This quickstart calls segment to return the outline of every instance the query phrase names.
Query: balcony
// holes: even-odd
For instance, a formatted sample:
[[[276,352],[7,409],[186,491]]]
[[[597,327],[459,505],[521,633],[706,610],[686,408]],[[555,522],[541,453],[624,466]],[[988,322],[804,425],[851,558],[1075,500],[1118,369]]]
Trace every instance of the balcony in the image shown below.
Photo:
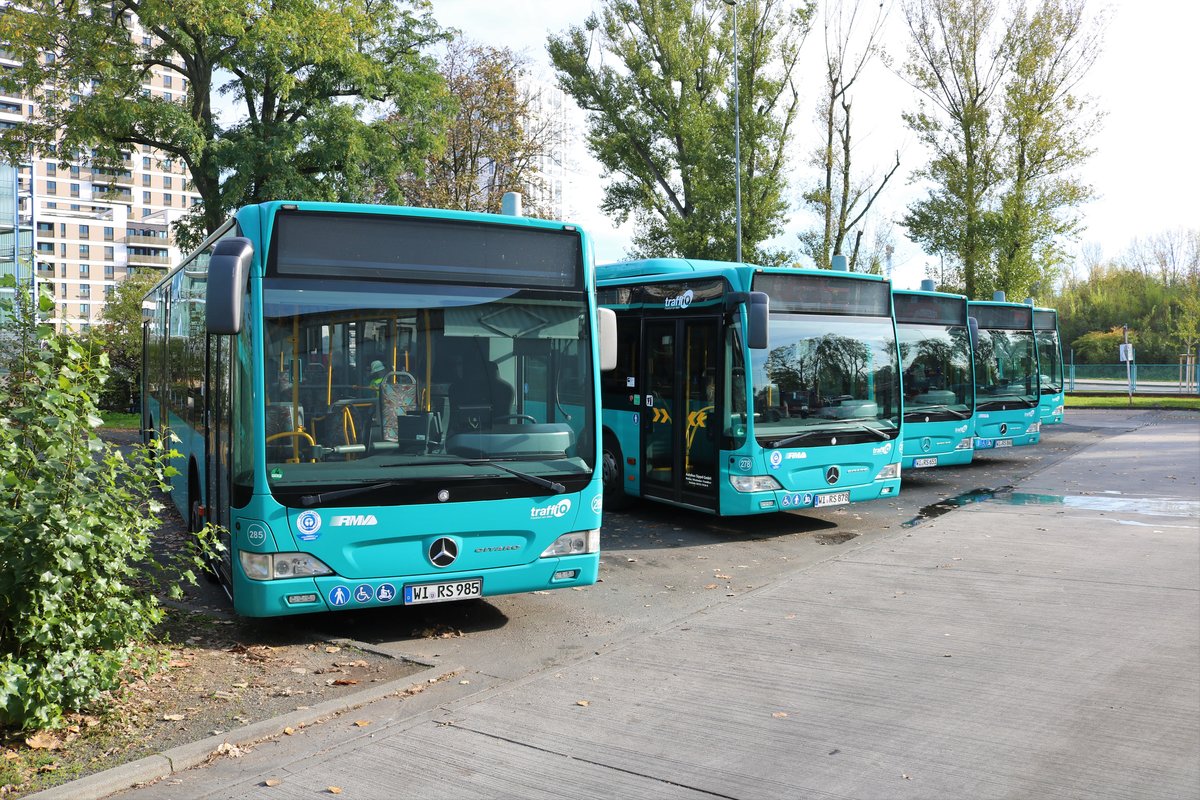
[[[128,255],[128,264],[131,266],[169,266],[171,262],[169,256],[165,255],[152,255],[138,254],[131,252]]]
[[[133,199],[132,191],[117,189],[100,189],[93,187],[93,199],[101,201],[112,201],[124,203],[132,203]]]
[[[124,240],[127,245],[134,245],[167,248],[170,244],[167,238],[154,236],[127,234]]]

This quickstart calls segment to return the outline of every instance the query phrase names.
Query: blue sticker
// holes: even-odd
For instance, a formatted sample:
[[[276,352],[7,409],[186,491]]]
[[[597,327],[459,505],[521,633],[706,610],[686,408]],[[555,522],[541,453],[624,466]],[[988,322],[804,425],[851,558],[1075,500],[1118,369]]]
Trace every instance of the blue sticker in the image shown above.
[[[297,516],[298,538],[303,541],[313,541],[319,538],[319,533],[322,522],[320,515],[316,512],[308,509]]]
[[[812,493],[805,493],[801,499],[802,505],[806,506],[810,506],[813,502],[814,498]]]
[[[776,450],[770,453],[769,459],[770,465],[772,469],[778,470],[783,460],[783,455],[780,451]]]
[[[354,599],[360,603],[366,603],[372,600],[374,596],[374,590],[370,585],[360,584],[354,589]]]
[[[350,599],[350,593],[348,589],[343,586],[337,586],[329,593],[328,598],[330,604],[336,607],[340,607],[346,605]]]
[[[377,599],[383,603],[389,603],[396,597],[396,591],[393,585],[389,583],[383,583],[378,588],[376,592]]]

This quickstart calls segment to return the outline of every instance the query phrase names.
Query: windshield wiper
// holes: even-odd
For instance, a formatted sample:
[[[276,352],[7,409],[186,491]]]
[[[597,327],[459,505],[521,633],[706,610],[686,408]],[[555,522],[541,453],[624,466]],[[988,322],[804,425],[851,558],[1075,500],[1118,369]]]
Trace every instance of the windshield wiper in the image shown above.
[[[960,419],[967,419],[970,415],[966,413],[953,409],[946,405],[942,404],[935,404],[931,405],[923,405],[919,408],[911,409],[906,413],[906,419],[908,415],[926,413],[930,411],[942,411],[954,415]]]
[[[400,485],[405,482],[397,480],[390,480],[382,482],[322,493],[317,493],[301,496],[300,503],[307,508],[319,503],[341,499],[382,489]]]
[[[837,430],[821,429],[813,429],[815,430],[804,431],[789,437],[773,441],[769,447],[776,448],[783,447],[806,438],[820,434],[831,435],[836,435]]]
[[[451,465],[490,466],[505,472],[530,483],[549,490],[556,494],[567,492],[566,487],[561,483],[513,469],[490,459],[464,459],[460,460],[446,460],[416,464],[408,463],[392,463],[380,465],[384,468],[402,466],[432,466]]]

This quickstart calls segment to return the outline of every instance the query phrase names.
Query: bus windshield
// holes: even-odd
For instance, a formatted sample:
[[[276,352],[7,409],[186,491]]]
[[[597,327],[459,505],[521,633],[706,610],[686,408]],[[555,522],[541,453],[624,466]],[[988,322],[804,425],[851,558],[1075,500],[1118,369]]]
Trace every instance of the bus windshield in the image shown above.
[[[898,434],[900,402],[893,328],[890,318],[868,316],[771,313],[770,326],[771,348],[751,351],[755,436],[773,442],[813,430],[845,432],[846,442],[891,439]]]
[[[1036,356],[1033,332],[1029,330],[1013,330],[981,329],[977,340],[976,357],[977,408],[981,411],[997,409],[1004,405],[1017,403],[1025,407],[1037,406],[1039,389],[1034,379]]]
[[[593,392],[585,294],[577,291],[448,286],[396,282],[267,277],[264,281],[264,399],[267,480],[276,499],[289,505],[310,504],[324,492],[355,497],[347,503],[362,503],[361,493],[343,491],[358,486],[380,488],[369,500],[380,503],[431,502],[429,483],[475,498],[545,495],[548,489],[579,491],[590,477],[595,463]]]
[[[1063,390],[1063,367],[1060,357],[1059,338],[1056,330],[1038,330],[1037,335],[1037,341],[1040,375],[1041,392],[1045,393],[1054,394]]]
[[[905,420],[939,420],[964,419],[970,416],[974,402],[974,388],[972,384],[969,335],[966,327],[928,324],[896,323],[903,377]]]

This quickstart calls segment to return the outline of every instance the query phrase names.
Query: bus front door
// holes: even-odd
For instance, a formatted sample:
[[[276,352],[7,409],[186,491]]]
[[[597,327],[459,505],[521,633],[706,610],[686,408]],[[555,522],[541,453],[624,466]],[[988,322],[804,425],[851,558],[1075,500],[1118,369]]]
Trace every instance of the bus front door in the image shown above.
[[[642,495],[697,508],[716,511],[718,503],[718,459],[719,427],[714,398],[722,396],[716,382],[718,374],[718,320],[714,318],[680,318],[668,320],[647,320],[643,333],[644,352],[642,361],[645,372],[641,385],[645,387],[641,423]]]

